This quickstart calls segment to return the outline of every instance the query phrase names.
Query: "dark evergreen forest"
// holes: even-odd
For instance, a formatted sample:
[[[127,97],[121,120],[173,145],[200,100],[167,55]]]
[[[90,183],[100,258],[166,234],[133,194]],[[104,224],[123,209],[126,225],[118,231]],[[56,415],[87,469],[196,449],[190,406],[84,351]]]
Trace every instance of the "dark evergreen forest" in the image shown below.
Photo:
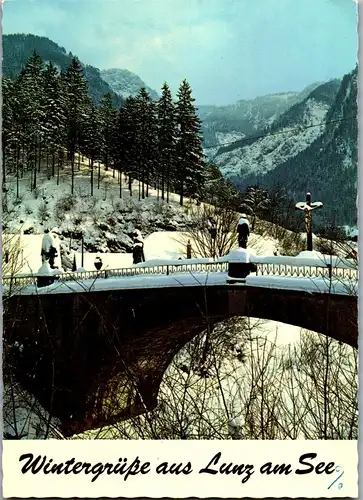
[[[91,190],[93,194],[94,170],[98,163],[98,180],[100,175],[100,163],[107,170],[112,169],[122,187],[122,173],[127,176],[130,192],[133,178],[139,181],[139,199],[148,196],[148,187],[152,185],[160,190],[162,199],[168,200],[170,191],[179,193],[181,205],[185,196],[201,198],[208,170],[203,154],[200,124],[189,83],[185,79],[180,85],[175,103],[167,82],[163,86],[159,101],[154,101],[143,87],[136,96],[127,98],[119,108],[115,107],[110,93],[103,94],[98,105],[91,97],[85,70],[77,58],[73,57],[65,70],[60,71],[52,61],[46,63],[35,51],[29,58],[19,74],[12,78],[3,78],[3,181],[6,186],[7,176],[14,176],[18,181],[27,172],[31,178],[30,189],[36,189],[40,171],[45,168],[47,177],[56,176],[65,165],[71,165],[71,193],[74,189],[74,177],[80,157],[85,156],[89,161]]]

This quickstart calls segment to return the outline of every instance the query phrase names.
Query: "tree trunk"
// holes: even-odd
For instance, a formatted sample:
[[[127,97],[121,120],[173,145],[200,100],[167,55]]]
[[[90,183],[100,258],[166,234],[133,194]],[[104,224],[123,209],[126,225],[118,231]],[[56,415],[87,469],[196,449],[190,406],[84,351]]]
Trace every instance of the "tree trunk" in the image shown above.
[[[168,171],[166,179],[166,200],[168,204],[169,202],[169,196],[170,184],[170,180],[169,171]]]
[[[40,141],[39,140],[38,147],[38,171],[40,174],[41,166],[41,157],[42,149]]]
[[[74,192],[74,170],[75,154],[73,151],[71,154],[71,194],[75,193]]]
[[[58,160],[57,167],[57,185],[59,185],[60,177],[60,164]]]
[[[122,197],[122,174],[120,170],[119,171],[119,181],[120,189],[119,196],[121,200]]]
[[[20,178],[23,178],[24,174],[24,148],[23,146],[20,154],[21,161]]]
[[[161,182],[161,197],[163,201],[165,198],[165,179],[164,168],[162,169]]]
[[[2,165],[3,175],[2,179],[4,185],[6,181],[6,176],[5,159],[5,149],[3,146],[2,155]]]
[[[37,156],[36,151],[37,153],[36,147],[35,145],[35,153],[34,162],[34,166],[33,171],[34,169],[33,182],[33,190],[36,189],[37,185]]]
[[[49,151],[47,147],[46,154],[46,166],[47,176],[47,180],[50,180],[50,176],[49,163]]]
[[[19,198],[19,166],[20,152],[20,148],[18,145],[16,155],[16,198]]]
[[[100,179],[101,175],[100,171],[101,173],[100,165],[100,161],[98,161],[98,190],[100,187]]]
[[[91,169],[91,196],[93,196],[93,179],[94,173],[93,158],[90,160],[89,161]]]
[[[144,169],[142,165],[142,171],[141,169],[142,175],[142,199],[146,198],[145,197],[145,180]]]

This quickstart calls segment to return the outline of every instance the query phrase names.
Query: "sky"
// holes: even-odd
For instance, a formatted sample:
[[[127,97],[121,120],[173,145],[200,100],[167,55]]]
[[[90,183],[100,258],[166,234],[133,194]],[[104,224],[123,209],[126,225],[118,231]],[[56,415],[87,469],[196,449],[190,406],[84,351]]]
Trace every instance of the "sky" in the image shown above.
[[[164,81],[168,82],[174,94],[185,77],[192,87],[197,104],[225,105],[271,93],[301,90],[309,84],[343,76],[354,68],[357,58],[357,7],[354,0],[6,0],[3,9],[3,33],[29,33],[45,36],[77,55],[82,62],[104,69],[113,68],[127,69],[139,75],[147,85],[159,92]]]

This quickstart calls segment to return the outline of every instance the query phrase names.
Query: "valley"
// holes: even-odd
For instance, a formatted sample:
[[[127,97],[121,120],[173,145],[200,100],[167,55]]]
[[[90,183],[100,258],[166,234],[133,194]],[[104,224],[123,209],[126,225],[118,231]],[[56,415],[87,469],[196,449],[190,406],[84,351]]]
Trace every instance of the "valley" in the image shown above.
[[[270,319],[275,312],[298,312],[302,298],[318,310],[343,295],[353,313],[356,300],[357,262],[356,243],[342,236],[338,226],[356,226],[357,155],[356,118],[357,69],[339,79],[315,83],[298,92],[283,92],[240,101],[231,106],[198,106],[188,81],[183,79],[176,93],[165,83],[160,90],[151,90],[139,76],[125,69],[98,69],[84,63],[47,38],[30,35],[4,35],[3,124],[3,273],[8,280],[36,279],[42,262],[40,253],[44,231],[49,230],[58,236],[60,266],[55,271],[60,282],[44,286],[21,284],[19,289],[5,288],[5,438],[11,439],[356,439],[358,431],[357,378],[358,370],[356,345],[327,334],[328,326],[315,331]],[[247,253],[249,262],[258,262],[260,275],[248,276],[254,299],[232,300],[246,283],[230,285],[228,256],[237,245],[237,222],[244,211],[252,224]],[[308,190],[325,205],[313,218],[314,251],[306,251],[305,217],[295,212],[295,203],[304,199]],[[77,416],[57,402],[62,421],[50,412],[53,402],[33,396],[44,390],[62,392]],[[271,315],[250,316],[247,311],[263,296],[263,287],[272,291]],[[340,275],[332,274],[332,258],[353,272],[350,289]],[[323,275],[292,275],[284,259],[304,259],[296,272],[312,273],[321,267]],[[27,326],[26,335],[18,327],[18,315],[28,309],[35,327]],[[141,238],[146,262],[134,264],[133,249]],[[95,257],[102,257],[102,274],[94,272]],[[106,271],[125,269],[125,276],[108,276]],[[92,374],[90,382],[82,378],[82,366]],[[224,308],[222,313],[210,314],[208,299],[215,309]],[[185,266],[183,273],[169,272],[169,267]],[[158,292],[162,298],[161,307],[152,305]],[[289,307],[287,293],[297,294]],[[69,390],[75,379],[78,393]],[[330,383],[321,384],[321,372]],[[238,305],[240,315],[230,312]],[[157,358],[163,348],[164,359]]]

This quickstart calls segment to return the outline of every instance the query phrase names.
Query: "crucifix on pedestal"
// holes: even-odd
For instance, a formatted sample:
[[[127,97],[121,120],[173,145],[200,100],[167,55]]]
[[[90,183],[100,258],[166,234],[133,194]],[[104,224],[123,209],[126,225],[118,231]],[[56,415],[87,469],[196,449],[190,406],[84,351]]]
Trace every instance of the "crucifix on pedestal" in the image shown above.
[[[312,232],[312,226],[311,222],[312,214],[312,210],[323,207],[323,203],[319,201],[315,202],[311,202],[311,195],[309,191],[306,195],[306,202],[298,202],[296,205],[296,209],[304,211],[305,215],[305,227],[307,235],[307,251],[313,251]]]

